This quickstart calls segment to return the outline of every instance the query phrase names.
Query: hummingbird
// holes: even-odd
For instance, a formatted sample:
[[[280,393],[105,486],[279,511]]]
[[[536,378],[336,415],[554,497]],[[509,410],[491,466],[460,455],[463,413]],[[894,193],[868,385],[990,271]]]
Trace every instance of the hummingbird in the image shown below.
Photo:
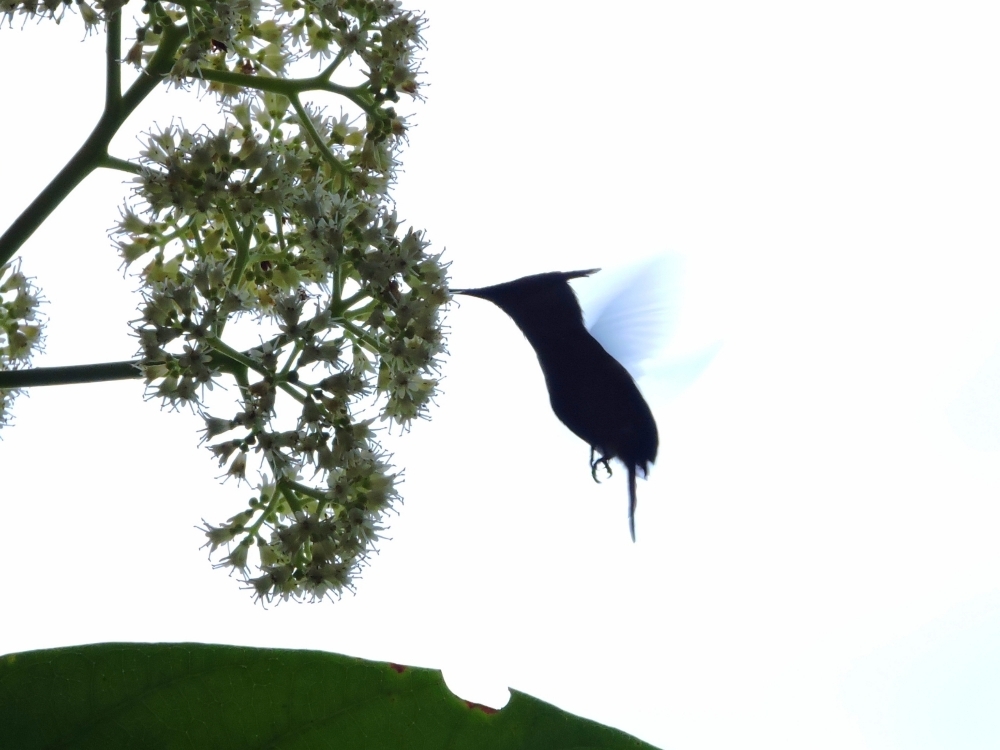
[[[516,324],[534,349],[541,367],[554,413],[571,431],[591,447],[590,466],[593,479],[598,482],[598,466],[611,475],[610,460],[617,459],[627,468],[629,487],[628,521],[631,538],[635,542],[636,478],[639,472],[644,478],[657,455],[658,435],[654,417],[628,370],[603,347],[586,328],[581,306],[568,281],[589,276],[601,269],[542,273],[487,287],[450,290],[454,293],[488,300],[502,309]]]

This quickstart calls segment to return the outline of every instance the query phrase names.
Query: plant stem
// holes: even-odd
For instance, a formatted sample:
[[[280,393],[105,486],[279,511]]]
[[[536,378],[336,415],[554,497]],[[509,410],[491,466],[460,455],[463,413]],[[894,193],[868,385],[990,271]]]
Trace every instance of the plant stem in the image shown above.
[[[238,289],[242,281],[242,276],[249,258],[249,242],[240,231],[240,227],[230,207],[222,202],[219,207],[225,218],[237,248],[237,253],[229,282],[234,289]]]
[[[89,383],[142,378],[143,374],[138,366],[139,360],[95,364],[36,368],[18,370],[0,371],[0,389],[15,389],[36,386],[59,385]]]
[[[106,100],[104,111],[93,131],[73,157],[0,237],[0,266],[10,260],[25,242],[71,192],[98,166],[122,166],[108,155],[108,145],[121,126],[136,107],[160,82],[173,66],[175,53],[186,36],[186,26],[165,27],[161,43],[146,69],[123,96],[120,92],[120,49],[121,25],[116,13],[108,25]]]
[[[323,138],[316,129],[306,110],[301,103],[297,95],[293,95],[290,99],[290,101],[297,114],[302,125],[309,135],[314,144],[320,151],[331,166],[342,175],[346,177],[350,176],[351,172],[350,168],[344,165],[331,151]]]
[[[116,108],[121,98],[121,61],[120,57],[121,51],[121,13],[120,9],[111,14],[108,18],[106,32],[107,36],[106,49],[106,79],[105,112]]]

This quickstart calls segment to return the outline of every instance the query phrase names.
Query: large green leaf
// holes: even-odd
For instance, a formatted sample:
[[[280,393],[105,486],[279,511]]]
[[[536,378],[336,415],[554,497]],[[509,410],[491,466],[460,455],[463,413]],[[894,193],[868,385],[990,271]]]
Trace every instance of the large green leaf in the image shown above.
[[[438,671],[375,662],[323,652],[260,649],[200,644],[126,644],[116,643],[13,654],[0,658],[0,747],[27,750],[34,748],[138,748],[142,750],[158,748],[272,748],[276,750],[340,748],[467,748],[500,750],[530,748],[647,748],[652,747],[621,732],[569,714],[515,690],[507,706],[497,711],[465,702],[449,692]]]

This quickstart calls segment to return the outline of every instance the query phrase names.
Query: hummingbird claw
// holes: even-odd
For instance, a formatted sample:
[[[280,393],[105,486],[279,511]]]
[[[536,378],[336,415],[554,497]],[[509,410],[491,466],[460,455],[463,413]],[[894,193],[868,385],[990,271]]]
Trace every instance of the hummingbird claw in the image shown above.
[[[609,464],[610,458],[605,456],[600,457],[595,460],[594,456],[595,452],[594,448],[591,446],[591,451],[590,464],[593,478],[595,482],[600,483],[600,481],[597,476],[597,467],[603,465],[608,477],[611,477],[613,474]]]

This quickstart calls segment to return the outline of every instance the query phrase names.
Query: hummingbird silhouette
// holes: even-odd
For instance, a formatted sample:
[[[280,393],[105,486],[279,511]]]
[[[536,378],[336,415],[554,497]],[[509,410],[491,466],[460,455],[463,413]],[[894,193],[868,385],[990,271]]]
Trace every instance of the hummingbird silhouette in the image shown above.
[[[614,459],[621,461],[628,471],[629,489],[628,519],[631,538],[635,542],[636,476],[640,471],[644,478],[657,455],[658,433],[652,413],[628,370],[603,347],[585,327],[582,309],[568,280],[589,276],[600,269],[542,273],[487,287],[450,290],[455,294],[477,297],[494,303],[513,319],[535,351],[544,376],[553,412],[568,428],[591,447],[590,468],[596,482],[598,466],[611,473],[609,462]]]

